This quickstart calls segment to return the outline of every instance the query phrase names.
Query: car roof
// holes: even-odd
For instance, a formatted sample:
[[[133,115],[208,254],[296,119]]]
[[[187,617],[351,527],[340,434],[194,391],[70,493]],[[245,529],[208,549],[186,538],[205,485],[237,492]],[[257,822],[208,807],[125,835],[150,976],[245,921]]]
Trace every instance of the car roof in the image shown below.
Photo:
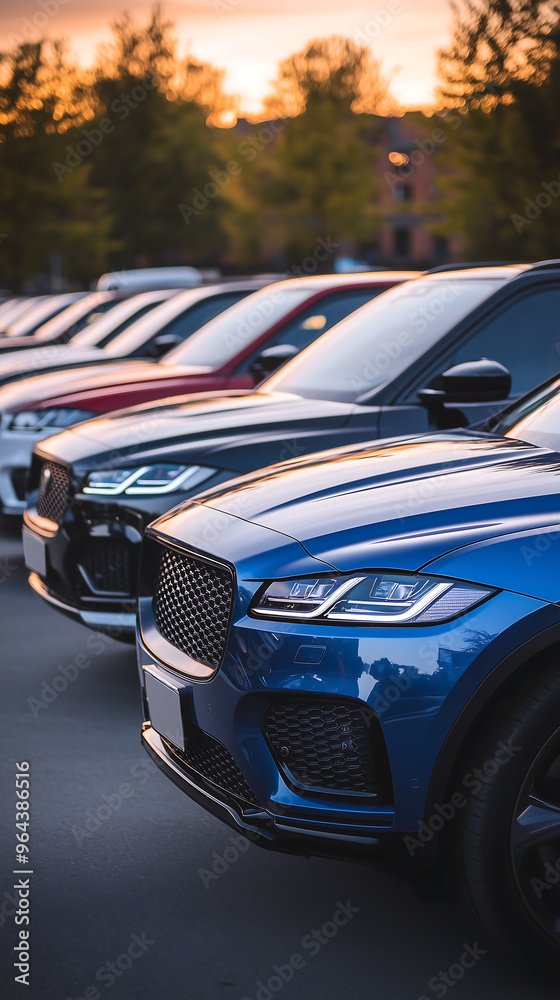
[[[513,279],[530,269],[531,265],[513,264],[506,265],[463,266],[456,269],[444,269],[427,272],[423,276],[426,280],[435,281],[463,280],[488,279],[497,279],[504,280]]]
[[[191,289],[182,289],[168,299],[160,303],[147,313],[134,321],[111,342],[113,349],[118,344],[119,348],[125,354],[139,346],[182,313],[199,302],[212,296],[226,294],[233,291],[250,292],[257,291],[272,284],[271,279],[263,277],[237,281],[228,281],[199,287]]]
[[[346,287],[350,285],[365,285],[392,284],[418,277],[423,273],[421,271],[403,270],[396,271],[390,270],[380,270],[378,271],[320,275],[297,277],[284,276],[284,280],[279,280],[277,284],[290,284],[311,291],[321,291],[338,287]]]
[[[177,290],[161,290],[140,293],[117,302],[107,313],[103,314],[92,323],[80,331],[72,339],[69,346],[79,349],[94,346],[128,318],[132,316],[131,325],[134,321],[134,315],[153,303],[158,305],[179,294]]]

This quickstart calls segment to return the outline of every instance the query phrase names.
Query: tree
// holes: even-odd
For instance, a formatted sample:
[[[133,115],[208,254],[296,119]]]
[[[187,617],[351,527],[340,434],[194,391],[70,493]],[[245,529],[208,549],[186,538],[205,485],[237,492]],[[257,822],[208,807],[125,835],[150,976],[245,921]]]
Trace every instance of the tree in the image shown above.
[[[0,246],[0,267],[4,282],[19,291],[38,274],[48,275],[50,259],[62,257],[66,264],[66,277],[80,281],[92,267],[103,267],[111,248],[106,217],[97,191],[88,188],[86,175],[64,186],[59,183],[52,165],[65,156],[65,145],[69,131],[85,119],[87,104],[78,84],[77,70],[70,63],[61,43],[39,42],[21,44],[11,51],[0,54],[0,228],[5,235]]]
[[[373,242],[378,222],[375,169],[380,124],[372,112],[381,110],[390,99],[388,86],[369,51],[343,38],[334,37],[312,42],[307,48],[281,63],[273,92],[266,104],[267,111],[283,117],[254,128],[254,152],[244,169],[235,193],[234,224],[239,252],[244,259],[264,258],[275,264],[274,251],[282,248],[282,265],[298,265],[315,251],[319,240],[335,242],[340,249]],[[332,271],[332,255],[322,268]],[[269,141],[259,141],[259,136],[269,131]],[[368,110],[371,114],[357,113],[357,109]]]
[[[291,117],[302,114],[310,102],[329,99],[346,112],[384,114],[395,103],[390,94],[389,84],[383,73],[379,62],[372,57],[368,48],[354,43],[347,38],[333,36],[328,38],[314,40],[304,49],[281,62],[272,95],[265,101],[265,110],[273,117]]]
[[[509,103],[516,100],[520,84],[542,85],[550,78],[553,67],[557,62],[560,38],[560,3],[556,0],[461,0],[450,0],[454,20],[450,47],[439,54],[442,96],[446,104],[486,109],[494,107],[497,101]]]
[[[493,0],[489,3],[469,1],[453,5],[455,21],[451,46],[440,54],[441,94],[444,101],[458,110],[451,118],[450,140],[442,150],[441,161],[445,174],[441,183],[448,231],[464,233],[467,256],[485,259],[536,259],[557,254],[560,207],[559,157],[560,137],[557,109],[560,96],[560,4],[529,0]]]
[[[214,112],[214,101],[224,104],[220,74],[205,64],[191,60],[179,67],[170,24],[162,20],[159,8],[155,8],[146,26],[138,27],[127,15],[113,25],[114,41],[101,50],[95,70],[94,87],[97,129],[105,121],[105,137],[92,154],[92,182],[106,192],[108,209],[114,220],[114,235],[122,244],[122,251],[114,262],[117,266],[133,266],[138,263],[205,263],[225,238],[218,217],[223,204],[219,197],[210,198],[203,211],[194,210],[186,219],[179,206],[191,207],[198,191],[203,191],[211,181],[211,173],[222,166],[206,119]]]

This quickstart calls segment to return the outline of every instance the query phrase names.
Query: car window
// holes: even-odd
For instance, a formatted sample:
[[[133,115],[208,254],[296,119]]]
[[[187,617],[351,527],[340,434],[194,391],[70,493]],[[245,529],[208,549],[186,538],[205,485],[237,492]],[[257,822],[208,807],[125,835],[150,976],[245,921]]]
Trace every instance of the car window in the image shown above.
[[[310,297],[309,288],[290,281],[283,281],[278,284],[273,284],[252,293],[244,300],[236,303],[228,310],[206,323],[183,344],[166,354],[160,363],[164,366],[184,365],[217,369],[228,362],[256,340],[271,327],[299,305]]]
[[[468,361],[486,358],[501,362],[512,374],[512,395],[517,396],[525,393],[560,369],[560,285],[537,290],[530,294],[518,296],[497,314],[482,322],[475,332],[461,343],[453,353],[446,367]]]
[[[407,281],[386,291],[348,316],[266,381],[267,391],[292,393],[312,398],[325,398],[341,401],[353,401],[372,391],[402,372],[434,346],[467,315],[497,290],[506,279],[450,277],[434,275]]]
[[[237,289],[222,294],[209,296],[199,301],[184,311],[155,333],[151,339],[143,344],[135,351],[133,356],[143,356],[151,347],[160,335],[174,335],[182,341],[187,339],[201,327],[231,306],[250,294],[247,289]]]
[[[121,333],[131,325],[158,305],[161,304],[160,301],[153,301],[130,315],[108,333],[99,341],[95,343],[95,347],[104,347],[110,343]]]
[[[93,308],[69,327],[62,332],[65,340],[69,340],[84,329],[94,324],[97,318],[111,310],[117,304],[117,300],[110,300],[99,304]]]
[[[385,290],[381,288],[363,288],[336,292],[325,296],[306,308],[283,324],[272,337],[253,351],[243,362],[238,371],[242,373],[250,370],[251,365],[263,350],[281,344],[288,344],[301,351],[315,341],[318,337],[355,310]]]

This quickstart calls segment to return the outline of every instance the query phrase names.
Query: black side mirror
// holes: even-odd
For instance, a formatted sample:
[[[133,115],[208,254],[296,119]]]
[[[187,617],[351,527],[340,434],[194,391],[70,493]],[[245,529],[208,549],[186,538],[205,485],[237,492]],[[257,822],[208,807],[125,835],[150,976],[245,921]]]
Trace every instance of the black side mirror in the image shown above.
[[[176,334],[161,334],[156,337],[151,346],[146,350],[146,356],[154,358],[160,358],[173,348],[182,343],[182,338]]]
[[[280,344],[268,348],[262,351],[254,360],[250,366],[250,372],[255,377],[256,381],[260,382],[278,368],[297,355],[300,351],[295,346],[287,344]]]
[[[508,399],[511,389],[512,379],[509,371],[501,363],[487,359],[480,359],[459,364],[449,369],[437,378],[433,387],[421,390],[418,395],[423,404],[432,408],[445,403],[477,403],[492,402]]]

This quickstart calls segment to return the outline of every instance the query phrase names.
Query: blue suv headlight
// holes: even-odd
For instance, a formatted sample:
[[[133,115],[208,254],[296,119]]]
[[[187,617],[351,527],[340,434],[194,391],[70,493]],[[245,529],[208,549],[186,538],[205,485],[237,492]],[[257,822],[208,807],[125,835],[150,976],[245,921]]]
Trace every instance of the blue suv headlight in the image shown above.
[[[331,622],[396,625],[414,623],[439,623],[455,617],[485,600],[495,593],[493,589],[437,578],[380,571],[361,575],[284,580],[268,583],[257,596],[250,609],[253,614],[270,618],[286,618],[302,620],[323,620]]]

